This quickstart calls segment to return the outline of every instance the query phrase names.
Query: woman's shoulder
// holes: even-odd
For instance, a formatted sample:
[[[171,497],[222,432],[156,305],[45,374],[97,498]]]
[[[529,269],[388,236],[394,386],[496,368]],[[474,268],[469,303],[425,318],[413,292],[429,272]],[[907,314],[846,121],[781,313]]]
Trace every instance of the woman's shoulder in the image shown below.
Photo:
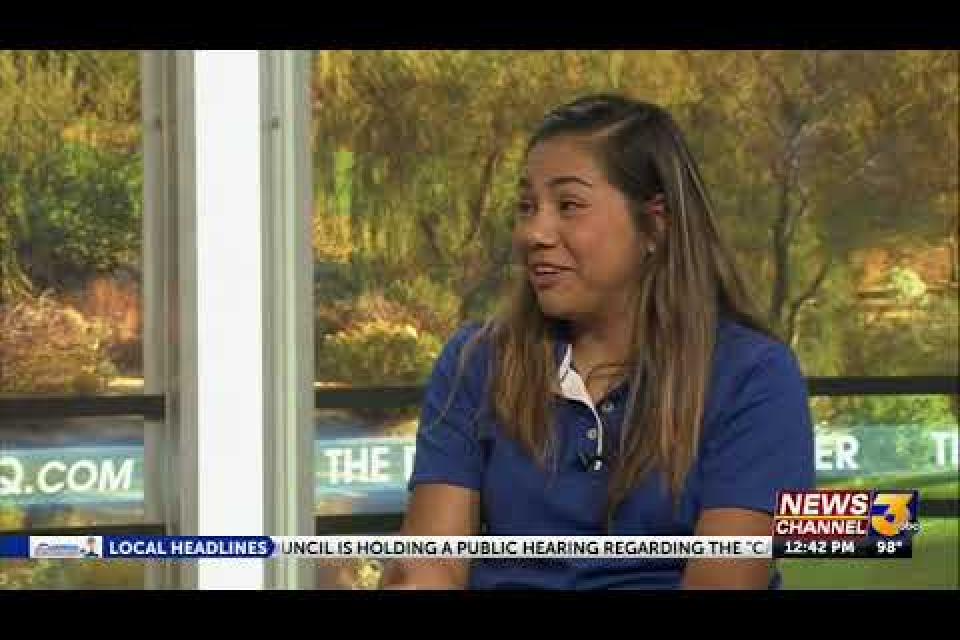
[[[490,368],[490,341],[482,323],[472,321],[461,324],[449,335],[436,359],[426,383],[424,407],[443,407],[453,395],[456,400],[454,407],[464,411],[481,404],[488,390]]]
[[[714,369],[719,382],[726,381],[727,384],[740,389],[752,379],[767,378],[767,383],[782,383],[802,391],[803,378],[798,360],[790,347],[775,336],[734,319],[724,318],[719,322]]]
[[[450,371],[458,370],[462,365],[470,377],[475,377],[479,374],[484,374],[489,364],[492,344],[489,335],[489,328],[485,323],[478,321],[467,321],[456,328],[446,341],[437,360],[437,369]]]
[[[485,326],[483,322],[476,320],[469,320],[457,326],[447,339],[446,347],[458,350],[462,349],[469,341],[482,338]]]
[[[809,487],[815,484],[813,430],[804,381],[789,346],[776,338],[743,323],[727,322],[721,329],[719,362],[711,400],[711,408],[706,415],[699,456],[702,481],[701,508],[737,508],[768,513],[774,512],[776,492],[786,487]]]
[[[481,321],[471,320],[460,324],[447,339],[440,357],[461,357],[468,348],[472,353],[480,350],[488,350],[490,345],[489,330],[487,325]]]
[[[768,358],[772,356],[782,356],[792,355],[792,350],[781,340],[773,334],[749,325],[745,322],[725,317],[719,320],[717,333],[716,356],[718,361],[737,362],[748,365],[760,359]]]

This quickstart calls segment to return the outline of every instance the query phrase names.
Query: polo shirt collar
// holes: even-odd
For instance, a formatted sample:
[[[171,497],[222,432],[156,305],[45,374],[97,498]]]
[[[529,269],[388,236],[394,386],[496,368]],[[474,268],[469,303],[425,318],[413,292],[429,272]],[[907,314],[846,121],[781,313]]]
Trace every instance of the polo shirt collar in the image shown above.
[[[568,325],[558,322],[553,328],[554,350],[556,360],[558,364],[557,373],[557,380],[560,396],[586,404],[595,414],[595,407],[584,382],[578,373],[572,367],[572,345]]]
[[[569,399],[581,401],[593,409],[594,406],[584,383],[580,376],[572,367],[572,337],[569,325],[566,321],[557,321],[551,327],[551,334],[554,341],[554,352],[557,365],[557,380],[561,396]],[[626,389],[627,383],[623,382],[613,389],[608,395],[613,396],[618,395]]]

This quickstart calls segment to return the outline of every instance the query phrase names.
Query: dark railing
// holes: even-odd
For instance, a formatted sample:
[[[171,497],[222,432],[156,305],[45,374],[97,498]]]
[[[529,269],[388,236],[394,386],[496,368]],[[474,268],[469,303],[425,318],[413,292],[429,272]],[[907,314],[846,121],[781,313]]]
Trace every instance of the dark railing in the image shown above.
[[[163,395],[131,395],[108,396],[34,396],[0,397],[0,421],[95,417],[138,416],[146,420],[164,421],[165,399]],[[949,376],[908,376],[904,377],[811,377],[807,379],[809,396],[814,397],[889,395],[960,395],[960,378]],[[422,400],[424,388],[420,386],[387,386],[358,388],[319,388],[315,390],[315,409],[407,409],[417,406]],[[388,532],[398,530],[402,520],[402,512],[316,516],[315,525],[317,534]],[[134,524],[20,530],[19,534],[54,535],[129,533],[161,534],[167,530],[163,523],[149,522]],[[930,499],[921,502],[921,516],[960,516],[960,502],[956,499]],[[0,535],[18,533],[0,531]]]
[[[32,536],[72,536],[93,535],[106,536],[115,535],[119,536],[130,535],[165,535],[167,530],[164,524],[157,523],[121,524],[57,527],[37,527],[26,530],[0,530],[0,536],[11,535],[23,535],[27,533]]]
[[[911,376],[907,377],[807,377],[809,395],[827,397],[846,396],[893,395],[960,395],[960,377],[942,376]]]
[[[403,512],[391,512],[393,513],[325,515],[315,517],[315,535],[345,535],[371,533],[388,534],[399,531],[403,518]]]
[[[0,397],[0,421],[14,419],[42,419],[88,417],[139,416],[148,420],[162,421],[164,417],[164,395],[68,396],[41,396]],[[909,376],[905,377],[811,377],[806,380],[810,396],[923,395],[960,395],[960,378],[948,376]],[[421,401],[424,391],[423,386],[385,386],[377,387],[315,389],[315,408],[320,409],[402,409],[417,405]]]
[[[8,397],[0,396],[0,420],[25,419],[36,420],[87,417],[106,417],[137,416],[146,420],[163,421],[165,414],[164,395],[114,395],[92,396],[80,395],[62,396],[43,395]]]

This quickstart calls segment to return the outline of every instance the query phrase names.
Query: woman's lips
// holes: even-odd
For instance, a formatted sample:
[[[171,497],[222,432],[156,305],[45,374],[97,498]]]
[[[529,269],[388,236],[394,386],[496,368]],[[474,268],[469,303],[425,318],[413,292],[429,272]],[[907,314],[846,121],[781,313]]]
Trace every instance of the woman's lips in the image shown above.
[[[528,268],[529,278],[534,287],[538,289],[546,289],[551,288],[559,284],[566,275],[568,270],[567,268],[538,266]]]

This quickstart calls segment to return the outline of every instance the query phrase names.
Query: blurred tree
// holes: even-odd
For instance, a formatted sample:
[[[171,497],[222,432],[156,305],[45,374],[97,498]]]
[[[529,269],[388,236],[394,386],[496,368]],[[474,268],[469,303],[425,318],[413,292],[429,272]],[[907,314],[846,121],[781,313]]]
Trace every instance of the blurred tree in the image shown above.
[[[709,182],[714,186],[726,226],[753,274],[755,289],[765,298],[769,324],[801,352],[802,360],[818,362],[817,374],[845,371],[843,343],[859,348],[851,333],[860,331],[855,299],[837,306],[836,301],[856,292],[857,252],[867,247],[942,246],[956,227],[957,179],[957,52],[684,52],[679,57],[698,88],[697,97],[682,108],[703,159]],[[833,344],[826,344],[823,330],[832,327]],[[824,349],[837,356],[831,363],[822,357]],[[757,226],[770,230],[767,237],[756,233]],[[874,373],[881,370],[882,361],[872,363]]]
[[[452,327],[470,315],[486,311],[509,267],[509,214],[524,141],[541,116],[554,105],[587,92],[613,89],[667,106],[689,134],[720,208],[723,224],[752,276],[755,291],[766,303],[768,319],[818,375],[847,372],[849,358],[856,358],[865,328],[856,300],[862,270],[857,253],[867,247],[940,246],[955,235],[957,178],[957,52],[576,52],[321,52],[316,56],[314,148],[318,191],[316,217],[325,229],[326,255],[338,255],[317,270],[328,278],[320,303],[416,277],[431,291],[447,290],[460,302],[434,325]],[[869,364],[875,374],[889,357]]]
[[[24,173],[23,184],[30,197],[24,208],[30,223],[19,243],[18,250],[19,260],[36,285],[42,288],[76,286],[88,281],[94,274],[111,272],[121,267],[134,271],[139,271],[142,201],[142,166],[139,152],[123,154],[102,150],[85,143],[67,142]]]

